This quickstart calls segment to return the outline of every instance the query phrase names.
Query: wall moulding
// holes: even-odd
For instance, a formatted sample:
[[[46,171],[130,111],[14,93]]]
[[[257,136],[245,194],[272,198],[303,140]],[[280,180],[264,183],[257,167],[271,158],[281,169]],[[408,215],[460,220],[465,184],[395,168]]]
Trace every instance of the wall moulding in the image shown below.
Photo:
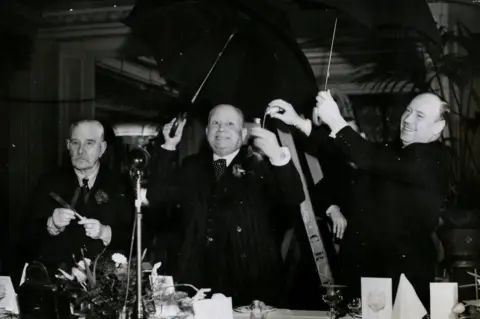
[[[85,9],[49,12],[45,12],[42,17],[43,21],[42,26],[39,31],[39,37],[66,38],[101,36],[128,34],[130,29],[121,22],[129,15],[133,6],[107,7],[91,9]]]

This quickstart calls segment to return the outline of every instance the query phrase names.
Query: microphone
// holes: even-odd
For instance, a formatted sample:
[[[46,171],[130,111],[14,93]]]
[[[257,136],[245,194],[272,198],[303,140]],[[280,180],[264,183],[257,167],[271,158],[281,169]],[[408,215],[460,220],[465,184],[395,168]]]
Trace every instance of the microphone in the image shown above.
[[[150,161],[151,156],[148,151],[141,147],[136,147],[131,150],[128,154],[127,161],[128,165],[133,172],[142,172],[148,165]]]

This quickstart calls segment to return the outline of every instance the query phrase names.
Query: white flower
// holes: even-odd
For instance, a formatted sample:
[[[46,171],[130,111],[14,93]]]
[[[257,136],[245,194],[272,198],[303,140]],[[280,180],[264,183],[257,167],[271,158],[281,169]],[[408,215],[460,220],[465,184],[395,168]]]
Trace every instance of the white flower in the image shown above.
[[[72,274],[77,280],[80,284],[85,283],[86,279],[87,281],[87,277],[86,275],[83,271],[78,268],[74,267],[72,267]]]
[[[85,258],[81,260],[80,260],[77,265],[79,269],[84,270],[86,270],[86,267],[89,267],[91,264],[91,260],[89,258]],[[86,266],[85,264],[86,262]]]
[[[462,314],[466,309],[464,304],[462,303],[458,303],[452,308],[452,312],[456,314]]]
[[[62,269],[58,269],[66,279],[71,280],[71,281],[74,280],[74,277],[71,275],[67,273],[63,270]]]
[[[123,264],[127,264],[128,263],[127,258],[123,255],[119,253],[114,253],[111,258],[114,263],[115,261],[116,267],[118,267]]]

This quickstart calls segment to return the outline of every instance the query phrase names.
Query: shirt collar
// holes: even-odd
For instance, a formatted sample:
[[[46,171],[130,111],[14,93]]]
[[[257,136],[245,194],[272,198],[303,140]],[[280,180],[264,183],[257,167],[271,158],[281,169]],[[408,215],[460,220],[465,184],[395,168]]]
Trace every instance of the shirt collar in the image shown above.
[[[90,189],[94,187],[93,186],[97,177],[99,170],[100,165],[97,165],[95,169],[88,175],[83,174],[80,172],[74,169],[79,185],[79,186],[83,186],[83,180],[84,178],[88,178],[88,185]]]
[[[229,166],[230,164],[239,152],[241,150],[239,149],[234,152],[228,155],[221,157],[215,154],[213,154],[213,158],[215,162],[216,160],[220,159],[225,159],[226,161],[226,165]]]

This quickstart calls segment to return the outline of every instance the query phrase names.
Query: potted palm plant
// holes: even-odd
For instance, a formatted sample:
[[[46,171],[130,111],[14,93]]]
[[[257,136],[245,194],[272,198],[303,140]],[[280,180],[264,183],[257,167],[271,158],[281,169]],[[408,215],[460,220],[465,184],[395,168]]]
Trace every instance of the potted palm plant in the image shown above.
[[[480,134],[480,81],[475,82],[480,78],[480,35],[473,33],[459,22],[454,31],[440,27],[443,41],[442,45],[435,45],[425,39],[407,37],[399,38],[377,36],[371,41],[366,41],[369,50],[377,53],[369,55],[367,61],[352,61],[359,66],[356,80],[360,83],[373,83],[372,89],[382,93],[388,92],[394,93],[410,91],[412,93],[429,91],[437,94],[450,104],[451,112],[447,120],[449,128],[442,141],[448,146],[451,156],[451,180],[448,197],[442,216],[441,226],[438,233],[444,247],[445,261],[453,263],[458,266],[468,267],[473,262],[480,263],[480,181],[478,157],[480,157],[480,152],[475,153],[475,137]],[[377,50],[380,46],[383,50]]]

